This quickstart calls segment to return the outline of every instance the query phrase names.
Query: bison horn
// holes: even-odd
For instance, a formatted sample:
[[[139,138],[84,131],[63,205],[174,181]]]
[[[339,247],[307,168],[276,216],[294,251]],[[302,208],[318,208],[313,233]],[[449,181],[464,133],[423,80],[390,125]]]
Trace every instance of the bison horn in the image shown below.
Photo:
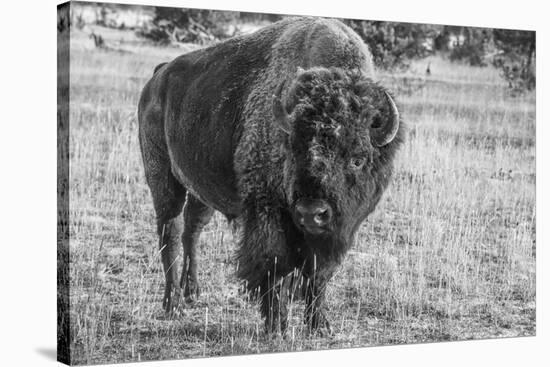
[[[277,88],[273,96],[273,113],[275,118],[275,122],[278,127],[287,134],[290,134],[291,129],[289,116],[281,100],[282,91],[285,81],[283,81]]]
[[[376,146],[381,147],[386,145],[390,143],[395,137],[397,133],[399,128],[400,122],[399,112],[395,103],[389,93],[385,92],[386,97],[390,106],[390,121],[382,126],[374,129],[373,139]]]

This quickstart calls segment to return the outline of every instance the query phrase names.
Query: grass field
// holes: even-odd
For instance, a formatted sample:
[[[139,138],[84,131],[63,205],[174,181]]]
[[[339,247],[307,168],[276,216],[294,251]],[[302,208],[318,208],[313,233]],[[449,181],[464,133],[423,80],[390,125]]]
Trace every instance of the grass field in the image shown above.
[[[512,98],[496,70],[452,64],[440,57],[430,58],[432,74],[427,78],[424,73],[428,60],[417,61],[406,75],[380,75],[382,82],[394,90],[410,131],[397,161],[395,178],[375,213],[362,226],[355,245],[329,287],[327,296],[334,337],[307,336],[301,320],[303,303],[293,304],[288,338],[265,338],[257,306],[240,293],[232,259],[236,242],[224,218],[217,213],[200,238],[199,272],[202,294],[198,302],[185,308],[179,316],[168,320],[161,308],[163,280],[151,198],[144,177],[138,144],[136,110],[140,91],[156,65],[186,51],[182,48],[161,48],[147,45],[128,32],[95,29],[105,36],[109,50],[96,49],[86,32],[73,29],[71,47],[70,126],[70,303],[72,363],[88,364],[283,351],[293,351],[455,340],[535,335],[535,94]]]

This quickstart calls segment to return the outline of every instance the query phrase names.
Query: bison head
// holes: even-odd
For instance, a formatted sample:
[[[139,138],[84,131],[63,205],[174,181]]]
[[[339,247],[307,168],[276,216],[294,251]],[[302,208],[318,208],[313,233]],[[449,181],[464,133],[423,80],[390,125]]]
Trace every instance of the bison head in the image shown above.
[[[289,85],[286,98],[282,98],[285,82],[280,84],[273,97],[273,112],[277,126],[284,132],[285,141],[282,146],[285,165],[283,183],[294,223],[306,236],[330,236],[347,228],[347,233],[353,233],[357,227],[374,208],[388,182],[391,171],[391,156],[395,150],[399,128],[399,112],[390,94],[382,87],[363,75],[360,71],[350,71],[337,68],[313,68],[308,70],[299,70],[297,76]]]

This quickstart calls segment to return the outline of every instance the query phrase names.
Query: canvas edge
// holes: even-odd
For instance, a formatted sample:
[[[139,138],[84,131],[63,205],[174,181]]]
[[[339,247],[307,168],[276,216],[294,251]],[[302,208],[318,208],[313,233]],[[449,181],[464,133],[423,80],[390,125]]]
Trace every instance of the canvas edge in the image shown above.
[[[70,1],[57,5],[57,361],[69,365],[71,361],[70,348],[70,313],[69,290],[70,283],[69,260],[69,138],[69,102],[70,80],[70,29],[69,25],[70,19]]]

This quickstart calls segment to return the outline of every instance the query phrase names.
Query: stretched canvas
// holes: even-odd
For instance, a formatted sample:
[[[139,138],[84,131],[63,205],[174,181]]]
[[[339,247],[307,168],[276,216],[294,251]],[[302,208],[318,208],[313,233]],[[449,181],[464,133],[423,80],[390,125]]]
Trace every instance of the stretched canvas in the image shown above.
[[[535,336],[535,176],[535,31],[268,14],[219,10],[76,2],[58,5],[58,98],[58,361],[72,365],[130,362],[525,336]]]

